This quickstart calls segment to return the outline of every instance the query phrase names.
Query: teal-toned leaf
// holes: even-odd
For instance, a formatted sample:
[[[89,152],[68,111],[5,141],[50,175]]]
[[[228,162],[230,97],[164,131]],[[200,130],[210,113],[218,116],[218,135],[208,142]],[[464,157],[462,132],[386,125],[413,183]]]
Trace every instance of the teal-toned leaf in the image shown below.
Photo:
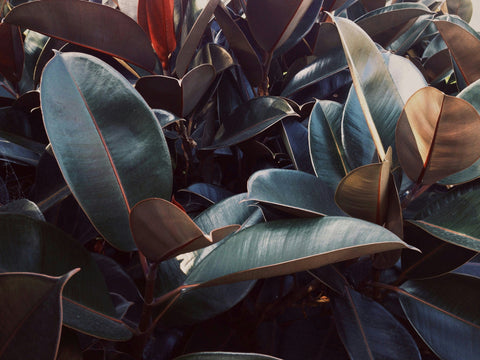
[[[2,326],[0,330],[0,358],[5,359],[22,359],[31,358],[49,360],[56,358],[60,340],[62,320],[62,312],[61,295],[66,282],[80,269],[76,269],[60,277],[53,277],[40,274],[23,272],[5,273],[0,273],[0,317],[2,321]],[[22,297],[22,301],[18,301],[18,297]],[[34,336],[36,341],[31,341]]]
[[[408,319],[425,342],[440,358],[447,360],[466,359],[477,359],[480,346],[480,308],[477,303],[480,298],[480,279],[464,275],[454,274],[448,274],[439,278],[424,280],[411,280],[402,285],[399,292],[401,305]]]
[[[281,120],[288,117],[299,117],[287,101],[283,98],[271,96],[265,96],[252,99],[241,105],[236,108],[231,115],[226,118],[218,130],[212,145],[203,149],[213,149],[223,147],[231,146],[252,138]]]
[[[215,70],[216,74],[220,74],[223,71],[230,67],[235,65],[235,61],[227,50],[218,44],[208,43],[199,50],[195,56],[192,63],[193,68],[203,64],[208,64],[212,65]]]
[[[309,133],[308,135],[310,151],[312,162],[316,175],[334,191],[335,191],[340,180],[348,173],[349,169],[341,140],[341,121],[343,108],[341,104],[331,101],[320,100],[316,102],[310,116],[308,128]]]
[[[312,174],[314,173],[308,145],[308,129],[301,123],[294,119],[286,119],[281,122],[282,128],[282,137],[288,153],[294,165],[295,169]]]
[[[221,352],[199,352],[180,356],[175,358],[174,360],[281,360],[275,357],[266,355],[250,353],[243,353]]]
[[[370,41],[365,41],[371,44],[368,48],[371,53],[367,56],[360,56],[354,61],[358,62],[363,59],[358,68],[363,70],[363,75],[359,78],[366,102],[363,106],[359,100],[358,86],[352,86],[344,107],[344,112],[342,122],[342,139],[349,164],[354,168],[371,163],[375,153],[375,144],[366,117],[365,108],[368,107],[374,123],[371,127],[377,130],[385,149],[391,145],[396,157],[395,136],[396,124],[406,102],[414,92],[428,85],[418,69],[408,60],[402,57],[391,54],[379,52]],[[368,70],[372,61],[375,61],[375,69],[371,71]],[[355,51],[363,51],[360,47]]]
[[[342,297],[336,296],[333,302],[334,317],[340,337],[348,352],[351,359],[396,359],[400,360],[405,359],[416,359],[420,360],[421,356],[416,344],[409,332],[382,306],[378,302],[366,297],[349,287],[345,287],[344,293]]]
[[[410,26],[408,26],[407,30],[391,43],[386,49],[398,55],[403,55],[419,41],[426,30],[430,25],[434,15],[430,14],[431,15],[422,15],[417,18]]]
[[[277,169],[268,169],[259,171],[252,175],[247,183],[248,193],[248,199],[272,206],[295,216],[306,217],[315,217],[329,215],[343,215],[343,213],[335,204],[333,197],[334,193],[322,180],[310,174],[293,170]]]
[[[408,250],[402,252],[402,277],[413,279],[426,278],[435,277],[449,272],[464,264],[478,253],[472,250],[466,249],[441,240],[419,227],[413,226],[407,222],[405,228],[405,233],[404,240],[411,245],[421,250],[421,253]]]
[[[228,238],[207,255],[203,261],[193,268],[191,273],[186,277],[185,284],[202,284],[202,286],[209,286],[282,275],[298,272],[345,260],[384,251],[409,247],[395,235],[384,228],[377,225],[353,218],[329,216],[320,218],[308,219],[295,219],[281,220],[258,224],[238,232]]]
[[[447,5],[448,13],[454,15],[452,14],[457,15],[461,18],[468,23],[469,23],[472,17],[473,11],[473,7],[472,0],[447,0],[446,3]]]
[[[187,3],[187,7],[185,11],[185,18],[183,23],[180,42],[181,46],[176,59],[175,69],[174,71],[180,79],[187,73],[190,64],[196,52],[196,50],[206,28],[220,0],[208,0],[208,2],[196,0],[192,0]]]
[[[75,0],[53,0],[48,2],[40,1],[32,1],[15,7],[4,19],[5,23],[15,24],[49,36],[98,50],[133,63],[150,71],[154,70],[157,62],[155,54],[148,38],[139,25],[132,19],[123,13],[112,8],[91,2]],[[119,36],[120,31],[123,35]]]
[[[41,53],[43,48],[47,42],[49,38],[46,36],[34,31],[28,30],[24,39],[24,50],[25,54],[24,65],[22,73],[22,77],[18,85],[20,94],[30,91],[34,89],[34,79],[33,75],[35,70],[36,63]]]
[[[45,218],[38,206],[33,202],[27,199],[18,199],[0,207],[0,213],[20,214],[25,215],[40,221],[45,221]]]
[[[119,320],[115,318],[116,314],[108,293],[103,277],[91,256],[80,244],[60,230],[49,224],[35,220],[27,216],[12,214],[0,214],[0,231],[2,235],[0,239],[0,270],[11,272],[31,272],[45,274],[51,276],[58,276],[78,267],[82,270],[69,281],[63,292],[63,321],[65,325],[87,334],[98,337],[111,340],[128,340],[132,334],[128,328]]]
[[[374,10],[355,20],[356,24],[362,28],[372,39],[375,42],[384,47],[390,44],[409,28],[407,25],[413,20],[423,15],[429,14],[432,12],[426,6],[420,3],[397,3],[387,6]]]
[[[145,198],[158,197],[169,199],[171,195],[172,173],[170,156],[161,128],[147,104],[125,79],[108,65],[91,56],[78,53],[57,54],[45,68],[41,83],[41,102],[45,125],[54,152],[63,174],[74,195],[90,219],[102,235],[113,245],[125,251],[135,250],[128,223],[128,214],[131,207]]]

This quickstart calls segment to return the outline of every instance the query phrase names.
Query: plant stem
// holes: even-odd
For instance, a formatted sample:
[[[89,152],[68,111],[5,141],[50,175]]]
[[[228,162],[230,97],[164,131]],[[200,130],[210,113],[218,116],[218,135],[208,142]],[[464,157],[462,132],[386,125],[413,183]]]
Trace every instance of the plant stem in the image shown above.
[[[149,268],[146,279],[144,298],[144,302],[140,321],[139,325],[139,329],[141,333],[145,332],[145,331],[149,326],[151,322],[151,313],[152,305],[154,294],[155,283],[156,277],[156,270],[159,263],[152,263]]]
[[[259,89],[259,95],[262,96],[268,96],[269,94],[268,86],[269,84],[269,78],[268,76],[271,63],[273,55],[273,52],[267,52],[266,54],[266,58],[263,67],[264,73],[264,77],[261,85]]]

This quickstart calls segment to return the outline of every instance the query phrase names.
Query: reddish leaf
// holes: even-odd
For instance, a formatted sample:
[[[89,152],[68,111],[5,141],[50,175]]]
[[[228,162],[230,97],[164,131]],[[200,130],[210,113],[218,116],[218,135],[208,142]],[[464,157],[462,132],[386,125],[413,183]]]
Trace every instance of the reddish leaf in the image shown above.
[[[139,0],[138,7],[138,22],[150,39],[154,49],[162,63],[164,68],[168,68],[168,56],[176,48],[176,42],[173,15],[174,0]]]
[[[24,58],[23,43],[21,34],[19,28],[16,26],[4,23],[0,23],[0,71],[11,83],[16,83],[21,79],[23,67]]]

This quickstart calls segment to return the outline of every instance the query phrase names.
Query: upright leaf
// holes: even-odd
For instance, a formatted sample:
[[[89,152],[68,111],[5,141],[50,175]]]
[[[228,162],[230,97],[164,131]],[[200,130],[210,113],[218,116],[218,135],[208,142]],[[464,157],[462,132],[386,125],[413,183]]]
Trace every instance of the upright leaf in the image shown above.
[[[139,0],[138,3],[138,16],[137,14],[138,23],[149,37],[155,51],[162,63],[164,69],[168,69],[168,63],[169,55],[175,50],[176,44],[175,32],[173,18],[174,0],[162,0],[158,1],[152,0]]]
[[[410,179],[419,183],[431,184],[447,176],[464,169],[473,164],[480,156],[480,147],[476,145],[478,136],[480,136],[480,116],[473,106],[462,99],[446,95],[434,88],[428,87],[417,91],[408,101],[398,121],[396,136],[397,154],[403,169]]]
[[[60,277],[52,277],[40,274],[22,272],[18,273],[0,273],[0,317],[2,321],[2,326],[0,330],[0,358],[5,359],[22,359],[31,358],[49,360],[56,358],[60,340],[62,321],[62,313],[61,294],[66,282],[80,269],[76,269]],[[22,297],[22,301],[18,301],[18,297]],[[32,336],[35,336],[35,341],[32,341]]]
[[[480,40],[468,31],[456,24],[446,21],[435,21],[435,24],[438,29],[448,48],[456,65],[457,65],[461,75],[467,86],[480,78]]]
[[[99,60],[91,56],[77,53],[68,53],[56,55],[45,68],[41,84],[41,102],[45,126],[58,162],[65,178],[75,196],[100,233],[113,245],[125,251],[135,250],[135,245],[131,236],[128,221],[128,214],[131,207],[138,202],[148,197],[160,197],[170,199],[172,179],[171,161],[162,130],[151,110],[142,98],[120,74]]]
[[[43,34],[100,51],[133,63],[152,72],[156,65],[156,58],[149,40],[138,24],[128,16],[110,7],[91,2],[76,0],[54,0],[50,1],[33,1],[17,6],[4,18],[4,22],[21,26]]]
[[[468,360],[477,358],[480,345],[480,308],[477,303],[480,298],[480,278],[457,274],[448,274],[441,277],[427,280],[411,280],[402,285],[399,292],[401,305],[406,314],[408,319],[425,342],[440,358],[447,360],[463,359]]]
[[[346,286],[343,296],[335,296],[333,303],[333,307],[335,320],[339,334],[348,352],[351,359],[399,359],[421,359],[420,353],[410,333],[383,307],[379,303],[368,298]]]
[[[21,79],[23,68],[24,59],[23,40],[19,27],[4,23],[0,23],[0,71],[11,83],[16,83]]]

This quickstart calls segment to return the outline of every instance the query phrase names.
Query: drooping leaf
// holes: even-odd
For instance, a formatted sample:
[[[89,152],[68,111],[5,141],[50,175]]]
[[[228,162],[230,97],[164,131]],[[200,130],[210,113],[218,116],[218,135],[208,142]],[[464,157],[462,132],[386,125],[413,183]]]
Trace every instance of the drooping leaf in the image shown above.
[[[215,78],[215,70],[212,65],[207,64],[203,64],[191,70],[180,80],[173,77],[158,75],[146,76],[139,79],[135,85],[136,90],[140,93],[150,106],[155,109],[161,109],[169,111],[180,117],[188,115],[196,106]]]
[[[24,65],[22,73],[22,78],[18,84],[19,90],[19,95],[29,91],[34,90],[35,86],[34,78],[33,76],[38,59],[43,49],[49,38],[49,37],[41,34],[37,32],[31,30],[27,30],[26,35],[24,39],[24,50],[25,56],[24,61]]]
[[[448,274],[441,277],[427,280],[411,280],[402,285],[399,292],[401,305],[408,319],[425,342],[440,358],[447,360],[464,359],[468,360],[477,358],[480,345],[480,308],[477,303],[480,296],[480,279],[464,275],[454,274]]]
[[[187,73],[190,64],[196,52],[196,50],[206,28],[220,0],[210,0],[206,3],[198,0],[192,0],[187,3],[186,14],[186,18],[183,23],[181,37],[181,46],[176,59],[175,69],[174,71],[180,79]]]
[[[351,359],[399,359],[416,359],[420,360],[421,356],[416,344],[409,332],[382,306],[378,302],[366,297],[349,287],[345,287],[343,296],[335,296],[333,303],[333,307],[335,320],[340,337],[348,352]]]
[[[390,44],[385,48],[393,53],[402,56],[406,54],[408,50],[412,48],[417,42],[421,40],[422,35],[424,34],[426,30],[431,24],[434,14],[429,14],[425,15],[421,15],[415,19],[413,23],[406,25],[406,30]]]
[[[94,261],[82,245],[57,228],[47,223],[38,221],[24,215],[10,214],[0,214],[0,228],[2,235],[0,239],[0,267],[3,271],[14,272],[29,272],[40,273],[52,276],[58,276],[78,267],[82,270],[69,281],[63,292],[63,322],[67,326],[96,337],[112,340],[128,340],[132,335],[129,329],[117,318],[102,275],[99,271]]]
[[[332,190],[336,189],[338,184],[343,177],[348,173],[349,169],[346,159],[341,141],[341,126],[342,106],[337,102],[325,101],[316,101],[310,116],[308,128],[309,133],[308,135],[310,151],[313,166],[317,177],[330,186]]]
[[[215,70],[215,74],[219,74],[230,67],[235,65],[235,61],[227,50],[218,44],[208,43],[199,50],[195,56],[192,63],[193,68],[203,64],[208,64],[212,65]]]
[[[11,83],[16,83],[21,79],[23,68],[24,58],[23,41],[19,27],[4,23],[0,23],[0,73],[4,75]]]
[[[263,0],[261,1],[253,1],[247,3],[246,15],[249,27],[255,39],[262,49],[271,54],[285,42],[287,41],[314,0],[294,0],[280,3],[273,0]],[[269,14],[268,18],[265,14]]]
[[[282,137],[288,153],[296,169],[308,173],[312,174],[314,173],[308,145],[308,129],[295,119],[286,119],[281,122],[282,128]]]
[[[472,34],[458,25],[447,21],[435,21],[435,24],[448,47],[453,59],[459,70],[461,75],[467,86],[480,78],[480,40]]]
[[[0,213],[21,214],[28,216],[41,221],[45,221],[45,218],[38,206],[33,202],[27,199],[18,199],[0,207]]]
[[[231,227],[212,230],[211,234],[204,234],[200,228],[192,221],[188,215],[175,205],[165,200],[156,198],[157,199],[147,199],[140,202],[133,207],[130,213],[130,224],[133,236],[139,250],[150,260],[156,262],[160,262],[176,256],[182,253],[191,252],[210,245],[221,240],[221,239],[237,229],[241,226],[233,224]]]
[[[281,360],[275,357],[261,354],[247,353],[218,352],[201,352],[197,353],[193,353],[177,357],[173,360]]]
[[[174,2],[173,0],[163,0],[159,1],[149,0],[139,0],[138,2],[137,19],[138,23],[149,38],[155,51],[162,63],[164,69],[168,69],[168,57],[175,49],[176,45],[176,41],[173,18]]]
[[[237,107],[222,124],[215,137],[214,142],[211,146],[205,147],[205,149],[213,149],[223,147],[231,146],[252,138],[281,120],[287,117],[299,117],[296,113],[285,99],[279,97],[269,96],[265,96],[252,99]]]
[[[258,224],[238,232],[231,236],[212,251],[196,266],[185,280],[185,284],[196,284],[201,283],[203,287],[254,279],[283,275],[314,268],[329,264],[378,252],[409,247],[392,233],[380,226],[352,218],[330,216],[313,219],[297,219],[281,220]]]
[[[418,183],[431,184],[445,177],[468,167],[474,163],[480,156],[480,149],[476,145],[476,140],[480,133],[480,116],[473,106],[462,99],[446,95],[434,88],[428,87],[417,91],[408,101],[398,121],[396,133],[397,154],[402,168],[410,179]]]
[[[219,24],[228,42],[230,47],[233,51],[241,66],[241,67],[252,86],[258,86],[263,79],[263,69],[259,59],[255,51],[245,35],[236,22],[232,19],[225,6],[220,2],[215,10],[215,19]]]
[[[172,177],[171,161],[162,130],[151,110],[142,98],[120,74],[92,56],[77,53],[57,54],[45,68],[41,84],[42,109],[47,132],[62,172],[73,193],[98,230],[113,245],[123,250],[130,251],[136,248],[131,236],[128,223],[128,213],[132,205],[146,198],[159,197],[170,199],[171,195]]]
[[[472,250],[466,249],[441,240],[419,227],[413,226],[407,222],[405,228],[405,236],[404,240],[411,245],[416,247],[421,250],[421,253],[407,250],[402,253],[402,276],[410,279],[414,279],[435,277],[450,272],[469,260],[478,253]]]
[[[252,175],[247,183],[248,193],[248,199],[272,206],[295,216],[306,217],[315,217],[329,215],[343,215],[343,212],[335,205],[331,189],[320,179],[310,174],[297,171],[282,169],[267,169],[256,172]]]
[[[76,0],[53,0],[48,2],[40,1],[33,1],[17,6],[5,17],[4,22],[21,26],[43,34],[98,50],[133,63],[150,71],[154,71],[156,64],[156,58],[149,40],[138,24],[128,16],[112,8],[91,2]]]
[[[424,5],[420,3],[396,3],[389,6],[384,7],[370,12],[360,18],[356,19],[355,23],[359,26],[371,37],[373,41],[384,47],[390,44],[404,32],[408,29],[407,25],[420,16],[431,13],[431,11]]]
[[[473,7],[472,0],[447,0],[446,3],[447,5],[448,13],[453,15],[457,15],[461,18],[466,22],[469,23],[472,17],[473,11]]]
[[[80,269],[75,269],[60,277],[53,277],[34,273],[22,272],[0,273],[0,317],[2,321],[2,326],[0,330],[0,358],[5,359],[21,359],[32,358],[50,360],[56,358],[60,339],[62,320],[62,312],[61,295],[66,282]],[[35,341],[32,341],[32,334],[35,334]],[[23,297],[22,301],[18,301],[18,296]]]

